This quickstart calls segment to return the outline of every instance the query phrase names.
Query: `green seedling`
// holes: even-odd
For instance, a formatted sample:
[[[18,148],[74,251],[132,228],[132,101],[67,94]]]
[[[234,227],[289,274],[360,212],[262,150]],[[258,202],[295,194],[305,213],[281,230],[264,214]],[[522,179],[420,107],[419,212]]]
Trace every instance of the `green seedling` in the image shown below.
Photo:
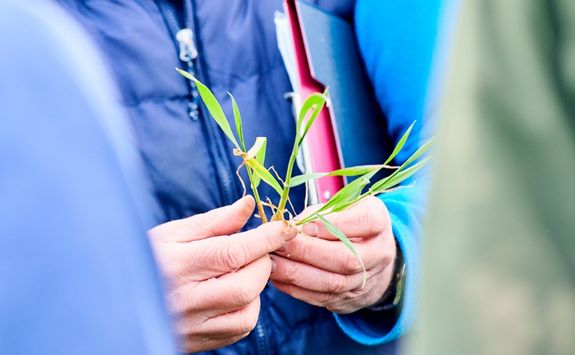
[[[182,75],[195,83],[201,98],[215,122],[234,146],[232,154],[243,159],[236,172],[246,194],[246,186],[239,173],[242,167],[246,168],[250,186],[257,206],[259,219],[264,223],[269,222],[264,208],[271,209],[271,220],[282,221],[297,227],[316,221],[323,223],[327,230],[342,242],[356,257],[364,272],[364,285],[367,274],[362,259],[353,244],[341,230],[326,218],[330,214],[344,211],[354,206],[367,197],[385,193],[395,188],[422,168],[429,161],[430,157],[422,158],[432,145],[431,141],[426,142],[404,162],[399,166],[389,165],[403,148],[410,135],[415,122],[405,132],[386,161],[381,164],[348,167],[329,172],[319,172],[293,176],[293,168],[306,136],[319,114],[326,104],[327,92],[311,94],[304,102],[297,118],[294,142],[286,171],[283,177],[272,174],[273,168],[266,168],[265,164],[267,141],[267,137],[257,137],[253,145],[248,150],[245,142],[241,115],[234,97],[230,94],[234,116],[235,134],[220,104],[210,89],[186,71],[175,69]],[[295,217],[287,210],[290,188],[322,178],[328,176],[358,177],[337,192],[320,208],[312,214],[301,218]],[[280,197],[276,206],[268,195],[263,201],[257,189],[262,181],[273,189]],[[391,171],[389,175],[376,181],[372,181],[376,174],[384,170]]]

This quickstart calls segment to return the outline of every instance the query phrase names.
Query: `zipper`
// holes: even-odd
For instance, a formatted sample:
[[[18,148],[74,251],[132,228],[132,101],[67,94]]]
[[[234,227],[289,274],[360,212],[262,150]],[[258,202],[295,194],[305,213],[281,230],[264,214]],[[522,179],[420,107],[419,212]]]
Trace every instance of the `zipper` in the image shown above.
[[[200,103],[200,98],[195,82],[187,80],[190,91],[190,101],[188,105],[188,115],[193,121],[202,120],[208,136],[212,161],[217,175],[220,181],[220,190],[224,204],[230,204],[241,195],[240,187],[231,172],[235,170],[226,151],[225,139],[211,119],[203,119],[210,115]],[[186,66],[186,70],[192,75],[199,78],[203,78],[200,61],[197,59],[199,54],[194,33],[195,24],[193,20],[192,0],[184,0],[185,26],[182,27],[179,23],[174,6],[166,0],[156,0],[158,5],[171,32],[175,35],[178,46],[179,58]],[[257,354],[266,355],[271,353],[263,321],[259,318],[256,325],[256,338]]]
[[[257,350],[258,354],[262,355],[269,354],[269,346],[267,345],[265,329],[260,319],[257,320],[255,331],[256,329],[256,334]]]
[[[219,181],[218,188],[220,192],[220,201],[226,205],[233,203],[241,194],[240,187],[232,173],[235,169],[229,157],[226,142],[223,135],[213,121],[204,117],[209,117],[209,112],[199,103],[200,99],[196,84],[187,79],[190,91],[190,100],[188,106],[188,114],[192,121],[201,121],[204,126],[208,140],[210,154],[215,171]],[[186,64],[186,70],[192,75],[201,79],[205,77],[202,73],[197,43],[194,34],[195,24],[192,0],[183,0],[183,26],[178,19],[177,12],[172,0],[155,0],[170,31],[175,37],[180,60]]]
[[[188,28],[182,28],[176,34],[176,39],[179,45],[179,57],[181,61],[187,64],[187,71],[192,75],[196,76],[194,61],[198,56],[197,48],[195,44],[193,31]],[[194,82],[188,79],[188,83],[190,87],[191,99],[188,108],[188,116],[194,121],[199,120],[199,94],[196,86]]]
[[[220,178],[222,188],[224,197],[224,203],[229,204],[233,202],[240,194],[239,187],[235,180],[235,176],[230,173],[231,164],[224,147],[226,147],[223,136],[210,120],[205,120],[207,129],[214,143],[218,155],[224,159],[216,160],[216,170]],[[192,0],[184,0],[184,11],[186,15],[186,25],[189,27],[180,29],[176,32],[176,38],[179,45],[179,56],[181,61],[185,62],[188,66],[187,70],[194,76],[202,75],[200,62],[196,61],[198,54],[193,28],[195,24],[193,20],[194,15],[192,9],[193,5]],[[261,355],[271,354],[271,350],[268,341],[263,321],[259,318],[256,324],[256,337],[257,353]],[[200,107],[203,109],[199,104],[199,94],[196,86],[192,81],[188,81],[190,85],[191,97],[189,116],[193,119],[195,114],[199,117]],[[204,117],[210,113],[202,112]],[[229,162],[227,168],[223,162]],[[175,16],[172,12],[171,17],[175,20]]]

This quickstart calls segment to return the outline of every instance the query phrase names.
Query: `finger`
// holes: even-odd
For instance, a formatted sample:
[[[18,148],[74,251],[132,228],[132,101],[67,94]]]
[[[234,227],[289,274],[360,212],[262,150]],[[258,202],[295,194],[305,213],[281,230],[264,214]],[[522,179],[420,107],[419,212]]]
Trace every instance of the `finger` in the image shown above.
[[[234,343],[248,335],[257,323],[260,307],[260,300],[259,297],[241,309],[202,321],[196,317],[181,320],[177,323],[176,328],[177,334],[183,335],[182,348],[188,351],[194,351],[214,347],[220,347]]]
[[[309,236],[300,233],[275,252],[275,254],[331,272],[347,275],[351,275],[363,272],[361,264],[354,254],[339,240],[327,240]],[[375,248],[371,243],[353,242],[356,250],[362,259],[367,270],[368,270],[382,263],[387,253],[382,252],[379,248]]]
[[[170,272],[171,278],[183,282],[201,281],[213,278],[239,269],[257,259],[270,253],[280,247],[297,234],[296,230],[286,226],[281,222],[270,222],[250,231],[229,236],[214,237],[187,243],[175,244],[169,242],[169,257],[177,262],[167,263],[176,265]]]
[[[183,242],[187,242],[217,236],[228,235],[241,230],[252,214],[255,204],[254,199],[249,195],[240,199],[233,204],[219,208],[200,214],[186,218],[165,223],[150,230],[149,233],[152,238],[159,238],[164,241]]]
[[[258,319],[260,308],[260,298],[258,297],[241,309],[209,318],[205,323],[205,326],[202,331],[216,338],[245,335],[248,335],[255,327]]]
[[[211,238],[189,243],[186,248],[195,257],[188,260],[193,270],[203,270],[208,272],[207,276],[213,277],[233,271],[235,271],[257,259],[267,255],[281,247],[287,241],[295,237],[297,231],[293,228],[287,226],[282,222],[270,222],[251,230],[229,236]]]
[[[292,284],[289,284],[276,281],[272,281],[273,285],[279,290],[284,293],[289,295],[297,299],[312,305],[320,307],[325,307],[333,303],[338,301],[341,296],[336,294],[330,293],[319,292],[308,290]]]
[[[215,339],[208,334],[197,336],[195,334],[177,333],[182,334],[179,347],[179,351],[186,354],[199,352],[208,349],[214,349],[221,348],[233,344],[246,337],[249,333],[223,339]]]
[[[381,200],[373,196],[369,196],[359,203],[348,210],[331,214],[325,217],[339,229],[349,238],[367,238],[376,236],[390,227],[390,219],[387,209]],[[321,221],[317,220],[316,221],[305,224],[301,230],[308,235],[330,240],[337,240],[337,237],[330,233]]]
[[[315,267],[278,256],[272,256],[272,273],[269,275],[271,280],[287,284],[292,284],[307,290],[319,292],[333,293],[338,294],[362,288],[364,277],[363,273],[351,275],[344,275],[337,273],[329,272]]]
[[[212,317],[234,311],[242,308],[250,303],[260,295],[269,279],[271,268],[271,262],[269,256],[266,255],[235,272],[225,274],[219,277],[196,283],[192,283],[182,286],[171,292],[169,297],[170,307],[173,313],[184,315],[190,313],[201,313],[208,317]]]

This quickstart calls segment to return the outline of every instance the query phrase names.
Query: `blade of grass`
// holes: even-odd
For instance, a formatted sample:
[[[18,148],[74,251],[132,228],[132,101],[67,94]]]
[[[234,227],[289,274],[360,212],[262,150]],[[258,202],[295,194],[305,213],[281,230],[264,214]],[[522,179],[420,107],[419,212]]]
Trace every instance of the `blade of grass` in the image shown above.
[[[223,132],[238,150],[240,148],[231,128],[226,116],[222,108],[217,99],[210,89],[192,75],[186,71],[176,68],[176,69],[181,75],[194,82],[197,88],[201,98],[211,115]]]
[[[255,157],[255,160],[261,165],[265,167],[265,163],[267,144],[267,139],[265,139],[263,145],[258,152]],[[259,178],[258,180],[254,180],[254,183],[256,187],[259,185],[260,181]]]
[[[267,143],[267,137],[257,137],[254,144],[247,153],[246,159],[254,159],[261,165],[265,167],[264,162],[265,164],[265,158]],[[257,175],[253,177],[253,183],[255,187],[258,187],[261,179]]]
[[[325,104],[326,96],[322,94],[314,93],[307,98],[302,106],[302,109],[300,110],[296,124],[296,134],[294,142],[285,175],[284,187],[278,205],[278,210],[272,219],[279,220],[283,219],[283,215],[289,195],[291,178],[293,173],[293,168],[301,147],[301,144],[305,135],[319,114],[319,113]],[[301,126],[311,110],[311,115],[304,129],[304,133],[301,132]]]
[[[315,180],[323,177],[332,176],[354,176],[363,175],[370,172],[375,169],[383,166],[379,165],[364,165],[362,166],[358,166],[340,169],[329,172],[319,173],[304,174],[293,177],[290,183],[290,187],[294,187],[305,183],[310,180]]]
[[[390,163],[397,155],[403,148],[416,122],[415,120],[409,127],[400,139],[391,154],[387,159],[384,164],[385,165]]]
[[[250,167],[246,165],[246,169],[250,183],[250,186],[252,190],[258,211],[259,218],[263,223],[267,223],[267,217],[257,188],[261,180],[259,177],[254,175],[253,171]],[[238,106],[236,101],[232,94],[228,92],[228,95],[231,97],[236,132],[240,142],[242,151],[246,153],[245,139],[243,133],[243,124]],[[238,176],[241,182],[241,177],[238,172]]]
[[[300,145],[312,126],[322,110],[325,106],[327,98],[324,94],[313,93],[315,94],[310,95],[302,107],[302,110],[298,119],[298,123],[300,126],[300,134],[298,142],[298,145]],[[302,130],[302,126],[309,112],[311,112],[310,116]],[[309,104],[306,106],[305,104]]]
[[[433,142],[432,138],[418,148],[401,166],[398,170],[401,171],[423,155],[424,154],[430,149],[433,143]]]
[[[256,137],[255,143],[254,144],[247,152],[246,159],[254,159],[257,155],[263,149],[265,153],[266,142],[267,144],[267,138],[265,137]]]
[[[248,166],[252,169],[254,174],[256,175],[262,180],[269,185],[281,196],[283,192],[282,188],[278,182],[273,176],[264,166],[260,164],[254,159],[250,159],[245,161]]]
[[[417,163],[402,171],[389,179],[375,188],[370,190],[375,194],[381,193],[393,187],[398,185],[419,171],[422,167],[428,163],[432,156],[430,156],[423,159]]]
[[[300,109],[296,123],[296,129],[297,133],[301,133],[301,129],[303,125],[305,118],[307,117],[311,110],[313,110],[315,106],[318,106],[324,104],[326,99],[324,94],[317,93],[313,93],[308,96],[302,105]]]
[[[245,138],[244,140],[243,129],[243,124],[240,112],[236,101],[232,94],[228,92],[228,94],[230,97],[232,102],[233,112],[235,124],[236,132],[240,141],[242,151],[246,152]]]
[[[321,208],[316,211],[316,214],[319,214],[323,212],[330,211],[337,208],[341,205],[345,204],[361,195],[364,188],[369,184],[369,180],[378,172],[376,171],[363,175],[342,188],[327,201]],[[309,222],[315,219],[315,215],[311,215],[295,223],[298,225],[301,225]]]
[[[404,170],[411,164],[419,158],[429,150],[432,145],[433,141],[430,140],[425,143],[402,164],[394,173],[383,179],[375,183],[371,186],[370,190],[375,191],[383,191],[382,186],[387,184],[388,181],[392,179]],[[403,182],[407,177],[402,180]]]
[[[353,244],[349,239],[339,228],[324,217],[320,215],[318,215],[319,220],[324,224],[326,228],[331,234],[339,239],[353,254],[360,264],[363,271],[363,276],[362,289],[365,285],[367,280],[367,274],[365,266],[361,257],[357,251]]]

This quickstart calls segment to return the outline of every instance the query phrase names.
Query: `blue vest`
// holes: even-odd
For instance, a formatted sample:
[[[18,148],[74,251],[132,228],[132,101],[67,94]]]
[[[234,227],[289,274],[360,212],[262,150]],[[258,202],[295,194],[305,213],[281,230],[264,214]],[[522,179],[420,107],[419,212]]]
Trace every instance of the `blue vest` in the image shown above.
[[[241,196],[242,188],[234,172],[241,162],[231,154],[232,148],[201,105],[197,116],[189,104],[193,101],[188,82],[173,69],[186,65],[179,58],[179,49],[173,30],[175,24],[192,28],[198,53],[193,69],[198,77],[212,89],[229,117],[233,116],[227,91],[233,93],[241,110],[248,144],[252,143],[256,136],[268,136],[268,162],[280,172],[284,172],[293,141],[294,125],[290,104],[283,95],[292,90],[277,46],[273,19],[274,11],[282,10],[282,0],[232,0],[189,1],[186,7],[177,2],[167,3],[174,11],[162,11],[159,1],[147,0],[88,1],[58,0],[88,29],[108,59],[108,64],[115,75],[139,142],[139,147],[154,187],[153,193],[159,206],[157,218],[158,223],[199,213],[233,202]],[[233,345],[210,352],[216,354],[280,353],[291,354],[392,354],[397,346],[392,342],[370,347],[359,344],[343,333],[331,312],[296,300],[278,291],[270,284],[263,293],[261,311],[256,329],[245,339]],[[330,11],[350,16],[353,1],[315,1]],[[393,326],[395,319],[376,313],[363,315],[384,328]],[[296,207],[302,205],[303,190],[295,190],[291,198]],[[274,191],[262,184],[261,195],[274,196]],[[404,122],[406,127],[416,118]]]

